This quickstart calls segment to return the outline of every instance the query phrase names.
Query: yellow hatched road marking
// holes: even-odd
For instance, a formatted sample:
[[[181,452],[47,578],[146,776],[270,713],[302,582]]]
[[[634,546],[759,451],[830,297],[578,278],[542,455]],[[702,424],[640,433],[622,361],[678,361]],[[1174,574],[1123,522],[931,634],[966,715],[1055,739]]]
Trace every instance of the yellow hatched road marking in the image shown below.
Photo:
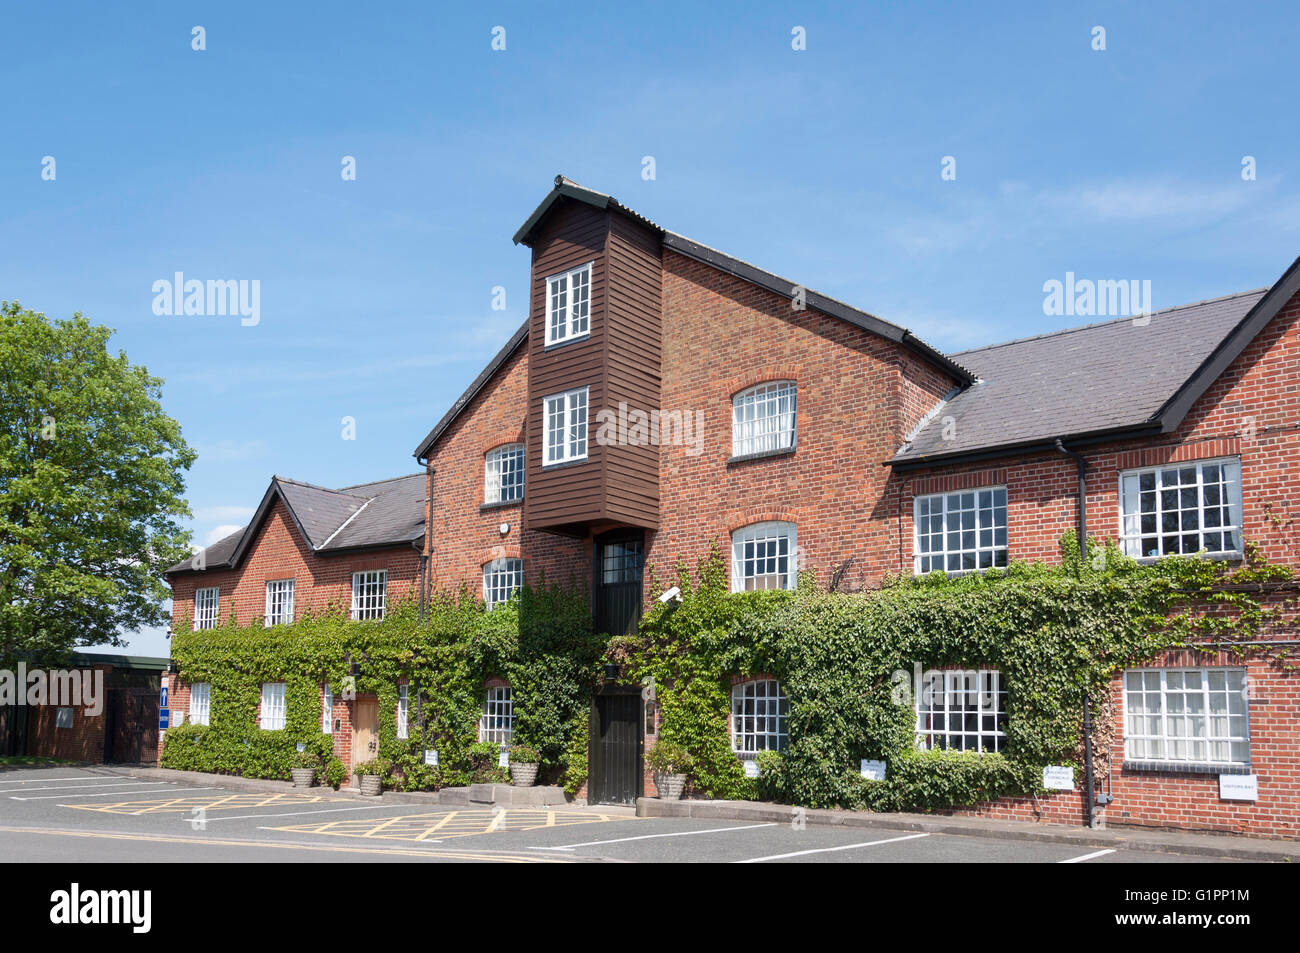
[[[267,828],[272,830],[296,833],[346,837],[420,842],[434,838],[439,839],[466,837],[497,832],[524,832],[542,829],[635,819],[624,815],[533,809],[520,809],[508,811],[465,810],[397,816],[384,819],[368,818],[354,818]]]
[[[432,826],[416,837],[416,841],[422,841],[428,838],[432,834],[439,831],[456,817],[460,813],[457,811],[453,811],[448,814],[440,821]]]
[[[502,808],[496,815],[486,829],[488,833],[498,830],[505,822],[507,814],[506,810]]]
[[[151,799],[139,799],[107,804],[63,804],[59,806],[81,810],[115,814],[139,815],[162,813],[188,813],[197,807],[212,811],[254,808],[272,805],[294,805],[353,800],[345,797],[283,793],[267,797],[262,795],[237,793],[225,795],[198,795]]]

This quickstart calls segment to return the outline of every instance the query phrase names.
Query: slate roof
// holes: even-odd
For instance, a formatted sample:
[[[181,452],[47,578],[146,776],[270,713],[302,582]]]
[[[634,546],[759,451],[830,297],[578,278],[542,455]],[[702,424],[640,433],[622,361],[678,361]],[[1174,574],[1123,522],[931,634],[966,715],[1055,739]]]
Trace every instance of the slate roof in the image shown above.
[[[421,538],[424,530],[426,482],[424,472],[336,489],[331,489],[275,476],[249,525],[205,548],[206,569],[235,567],[242,558],[261,524],[277,499],[282,500],[303,537],[313,552],[326,554],[373,547],[409,544]],[[192,560],[186,560],[166,570],[168,574],[193,570]]]
[[[1056,439],[1143,429],[1160,432],[1164,427],[1157,414],[1264,297],[1269,289],[1260,289],[1151,313],[1148,323],[1129,317],[1049,333],[958,353],[953,357],[972,369],[980,380],[940,405],[889,463],[896,464],[952,457],[996,448],[1050,444]]]

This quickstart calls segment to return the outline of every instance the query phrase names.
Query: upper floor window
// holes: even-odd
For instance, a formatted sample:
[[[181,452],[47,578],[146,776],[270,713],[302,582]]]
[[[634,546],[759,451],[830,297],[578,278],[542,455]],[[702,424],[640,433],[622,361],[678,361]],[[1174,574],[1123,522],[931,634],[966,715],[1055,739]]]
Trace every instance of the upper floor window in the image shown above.
[[[487,689],[481,718],[479,735],[480,741],[509,745],[512,740],[514,717],[512,691],[509,686],[495,686]]]
[[[766,522],[749,525],[733,533],[732,592],[774,589],[795,589],[797,583],[796,524],[784,522]]]
[[[548,465],[585,459],[587,455],[588,387],[584,387],[543,398],[543,423],[544,463]]]
[[[1245,668],[1160,669],[1131,669],[1124,674],[1125,754],[1126,760],[1166,762],[1176,764],[1224,764],[1245,765],[1251,763]]]
[[[576,269],[547,279],[547,304],[546,345],[556,344],[588,335],[590,331],[590,292],[592,264],[588,263]]]
[[[384,619],[386,592],[386,570],[353,572],[352,584],[351,618],[355,620],[366,619]]]
[[[489,609],[500,603],[508,601],[523,584],[523,560],[518,558],[506,557],[494,560],[485,565],[483,571],[483,589],[485,603]]]
[[[525,451],[522,443],[504,445],[490,451],[486,456],[485,503],[489,504],[522,500],[524,496],[525,462]]]
[[[788,700],[777,680],[761,679],[735,685],[732,692],[732,741],[733,751],[744,754],[767,750],[782,751],[788,740]]]
[[[1123,472],[1121,476],[1121,545],[1126,555],[1141,558],[1206,551],[1212,554],[1239,555],[1242,550],[1241,528],[1242,496],[1239,460],[1223,459]]]
[[[957,572],[1006,566],[1008,561],[1007,516],[1007,490],[1003,487],[989,488],[918,497],[914,502],[914,572],[920,574],[935,571]]]
[[[265,625],[269,627],[275,625],[292,623],[294,616],[294,599],[295,579],[290,579],[269,581],[266,584],[265,613]]]
[[[216,627],[218,619],[219,587],[214,587],[197,589],[195,593],[195,608],[193,626],[194,630],[211,629]]]
[[[982,669],[971,671],[932,670],[924,673],[917,695],[917,735],[921,748],[1000,752],[1005,745],[1007,717],[1006,710],[1006,694],[999,671],[994,669]]]
[[[788,381],[763,383],[740,392],[733,399],[733,456],[744,456],[793,448],[796,443],[796,383]]]
[[[285,728],[286,716],[285,683],[281,682],[262,683],[262,691],[260,715],[260,727],[265,730],[281,730]]]
[[[210,683],[200,682],[190,685],[189,716],[190,723],[196,725],[210,725]]]

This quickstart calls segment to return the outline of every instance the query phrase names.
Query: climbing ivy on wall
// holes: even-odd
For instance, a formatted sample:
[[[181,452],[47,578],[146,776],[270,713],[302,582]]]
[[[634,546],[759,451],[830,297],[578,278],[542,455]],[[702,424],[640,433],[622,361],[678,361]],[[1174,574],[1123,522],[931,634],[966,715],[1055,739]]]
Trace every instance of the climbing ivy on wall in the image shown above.
[[[551,778],[561,778],[574,791],[585,779],[586,720],[593,688],[598,682],[603,640],[592,633],[590,611],[585,597],[560,587],[526,587],[509,603],[488,611],[466,592],[436,597],[421,622],[416,606],[408,602],[391,607],[382,621],[351,621],[338,611],[309,616],[290,625],[264,628],[257,619],[243,626],[232,618],[219,628],[191,633],[180,620],[171,651],[183,682],[210,682],[210,726],[187,725],[167,731],[162,759],[165,767],[287,779],[298,743],[327,759],[332,750],[332,736],[321,731],[320,684],[328,682],[340,707],[352,661],[361,665],[354,691],[377,695],[379,715],[378,756],[394,763],[396,785],[407,788],[431,788],[467,783],[490,766],[475,745],[487,678],[504,677],[512,686],[515,718],[514,742],[539,748]],[[286,684],[286,727],[282,730],[260,730],[256,717],[263,681]],[[397,738],[398,683],[409,678],[408,739]],[[423,765],[425,747],[439,750],[439,768]],[[583,756],[579,764],[572,759],[580,733]]]
[[[1289,573],[1252,557],[1240,568],[1190,556],[1141,565],[1110,546],[1091,543],[1082,562],[1073,534],[1062,539],[1063,565],[1013,564],[1005,570],[949,578],[943,574],[891,580],[880,590],[856,595],[821,591],[810,574],[802,574],[797,591],[730,594],[724,559],[715,547],[693,573],[679,564],[676,583],[684,592],[681,604],[656,604],[641,622],[639,639],[615,646],[631,678],[653,686],[662,709],[660,738],[684,745],[696,759],[692,784],[702,795],[718,798],[764,798],[813,807],[842,806],[880,810],[930,809],[1040,793],[1042,765],[1079,763],[1083,694],[1101,700],[1115,671],[1204,638],[1232,644],[1242,654],[1257,650],[1240,644],[1288,615],[1287,604],[1266,605],[1255,590],[1262,584],[1289,580]],[[926,669],[948,666],[998,668],[1007,692],[1007,743],[1001,755],[916,750],[911,674],[917,662]],[[732,676],[778,678],[789,700],[788,745],[780,755],[763,755],[759,779],[748,779],[731,749],[728,722]],[[861,759],[883,759],[889,766],[885,781],[867,781],[856,770]],[[1283,653],[1274,660],[1289,668]]]

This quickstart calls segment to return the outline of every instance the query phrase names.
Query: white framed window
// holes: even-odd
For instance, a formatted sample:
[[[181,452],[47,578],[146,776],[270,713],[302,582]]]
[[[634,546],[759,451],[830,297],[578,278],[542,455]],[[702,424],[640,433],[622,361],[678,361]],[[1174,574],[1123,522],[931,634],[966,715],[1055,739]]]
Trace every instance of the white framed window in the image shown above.
[[[323,687],[322,704],[322,723],[321,725],[322,733],[329,734],[333,734],[333,694],[332,689],[329,683],[325,683]]]
[[[543,398],[543,426],[544,464],[549,465],[587,459],[588,410],[588,387],[583,387]]]
[[[483,567],[483,596],[488,609],[508,601],[523,584],[523,559],[504,556],[488,563]]]
[[[59,707],[56,711],[56,728],[72,728],[74,723],[74,713],[72,707]]]
[[[1005,486],[921,496],[914,499],[914,572],[919,575],[934,571],[953,573],[1007,566],[1008,562],[1007,493]]]
[[[479,741],[510,745],[512,740],[514,718],[512,689],[508,686],[499,686],[486,689],[484,705],[479,728]]]
[[[1001,752],[1006,744],[1006,691],[999,671],[995,669],[972,670],[932,670],[924,673],[915,693],[917,714],[916,726],[918,747],[925,749]]]
[[[1125,760],[1186,765],[1250,765],[1250,748],[1247,677],[1245,668],[1205,668],[1180,669],[1166,668],[1129,669],[1124,673]]]
[[[386,596],[386,570],[355,572],[352,576],[352,588],[351,619],[384,619]]]
[[[1219,555],[1241,555],[1242,496],[1240,462],[1235,459],[1217,459],[1126,471],[1120,474],[1121,522],[1121,546],[1126,555],[1138,558],[1151,558],[1174,554],[1191,554],[1203,551]]]
[[[744,456],[792,448],[796,445],[796,383],[791,381],[760,383],[733,396],[733,456]]]
[[[515,443],[496,448],[487,453],[485,469],[485,503],[490,504],[522,500],[524,496],[525,468],[525,449],[523,443]]]
[[[294,602],[295,580],[291,579],[266,581],[265,615],[264,619],[266,627],[292,623],[294,618]]]
[[[200,682],[191,684],[189,702],[189,723],[196,725],[210,725],[210,683]]]
[[[743,755],[765,750],[782,751],[788,742],[788,700],[777,680],[761,679],[734,685],[732,692],[732,751]]]
[[[763,522],[741,528],[733,533],[732,592],[774,589],[794,590],[797,582],[796,524],[785,522]]]
[[[398,686],[397,723],[397,738],[402,739],[407,739],[409,730],[409,684],[402,684]]]
[[[196,588],[195,597],[195,606],[193,626],[194,630],[202,630],[215,628],[218,620],[219,594],[219,587]]]
[[[574,270],[547,278],[547,307],[546,342],[547,346],[587,336],[590,331],[590,303],[592,263],[588,263]]]
[[[262,683],[262,692],[259,724],[263,730],[281,730],[285,728],[286,716],[285,683],[281,682]]]

